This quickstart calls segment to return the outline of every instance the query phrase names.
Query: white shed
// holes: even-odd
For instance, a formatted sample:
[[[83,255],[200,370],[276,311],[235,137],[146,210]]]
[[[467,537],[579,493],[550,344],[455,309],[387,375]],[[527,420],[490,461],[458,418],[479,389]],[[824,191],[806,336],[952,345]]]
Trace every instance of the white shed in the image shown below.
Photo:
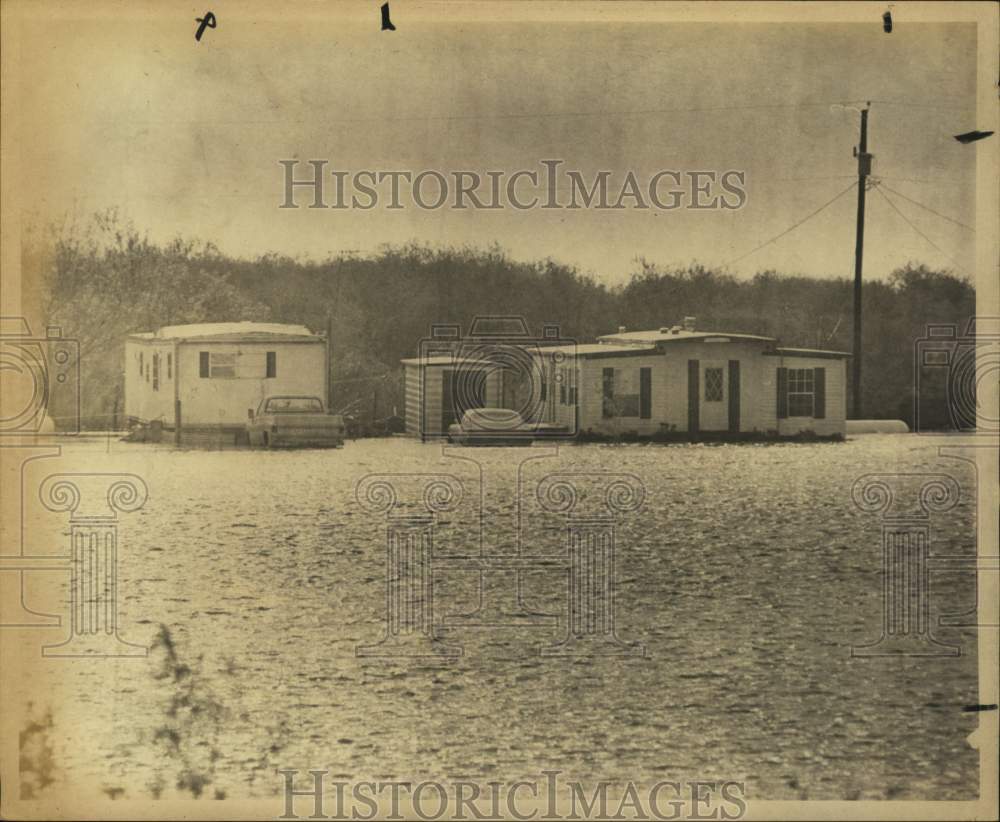
[[[249,409],[255,409],[263,398],[274,395],[311,395],[326,400],[328,373],[326,338],[301,325],[247,322],[232,322],[165,326],[156,331],[130,335],[125,342],[125,412],[130,421],[146,423],[160,421],[165,428],[175,428],[178,412],[182,428],[207,430],[240,429],[246,424]]]

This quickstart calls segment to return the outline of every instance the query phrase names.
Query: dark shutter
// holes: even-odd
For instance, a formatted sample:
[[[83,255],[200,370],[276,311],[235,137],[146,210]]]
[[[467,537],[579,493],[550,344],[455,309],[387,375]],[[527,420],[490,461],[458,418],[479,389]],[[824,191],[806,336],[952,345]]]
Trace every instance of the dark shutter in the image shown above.
[[[787,375],[787,369],[780,366],[777,370],[777,419],[784,419],[788,417]]]
[[[602,417],[607,418],[614,416],[613,406],[614,400],[614,368],[610,367],[602,369]]]
[[[272,351],[268,351],[266,354],[266,378],[276,378],[276,352]]]
[[[651,367],[640,368],[640,382],[639,415],[641,419],[651,419]]]
[[[210,376],[209,356],[209,352],[203,351],[199,353],[200,375],[201,378],[206,378]]]
[[[459,421],[461,417],[461,410],[456,407],[455,396],[456,381],[454,370],[445,369],[441,371],[441,429],[439,433],[447,434],[449,426]]]
[[[689,433],[696,433],[700,430],[699,415],[699,378],[700,364],[698,360],[688,360],[688,429]]]
[[[733,433],[739,432],[740,428],[740,360],[729,360],[728,367],[729,431]]]
[[[814,369],[814,419],[825,419],[825,368],[818,367]]]

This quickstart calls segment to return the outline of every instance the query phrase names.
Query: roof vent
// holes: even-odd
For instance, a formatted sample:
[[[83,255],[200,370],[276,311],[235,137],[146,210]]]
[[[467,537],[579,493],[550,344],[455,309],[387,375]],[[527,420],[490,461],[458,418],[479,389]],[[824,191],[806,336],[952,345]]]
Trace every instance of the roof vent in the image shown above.
[[[691,332],[695,331],[696,317],[692,316],[685,316],[683,320],[683,327],[685,331]]]
[[[668,327],[662,327],[658,330],[660,334],[667,334],[671,332],[671,329]]]
[[[626,331],[626,326],[622,325],[618,327],[618,333],[623,335]]]

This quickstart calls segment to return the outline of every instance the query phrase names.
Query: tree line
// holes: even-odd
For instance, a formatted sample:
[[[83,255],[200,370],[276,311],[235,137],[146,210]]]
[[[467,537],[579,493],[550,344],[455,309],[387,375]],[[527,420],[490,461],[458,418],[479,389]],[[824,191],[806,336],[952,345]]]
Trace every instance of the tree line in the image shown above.
[[[332,328],[335,403],[371,420],[403,411],[402,358],[413,357],[434,323],[460,323],[466,331],[473,317],[483,315],[521,315],[537,333],[545,323],[559,323],[563,336],[586,342],[624,326],[632,330],[656,328],[696,315],[699,328],[773,336],[789,346],[851,351],[853,284],[849,278],[821,280],[766,269],[747,280],[701,265],[667,266],[639,258],[628,282],[614,288],[575,268],[550,259],[531,262],[514,261],[501,248],[386,246],[372,256],[341,255],[318,261],[271,254],[252,259],[233,258],[209,243],[185,239],[156,244],[113,210],[84,221],[54,227],[25,246],[25,268],[42,282],[42,316],[81,344],[82,417],[87,428],[102,429],[121,421],[125,335],[174,324],[250,320],[301,323],[318,332]],[[866,417],[904,420],[913,425],[915,346],[930,324],[955,323],[961,332],[975,311],[975,287],[964,277],[912,261],[884,280],[866,282],[863,289],[863,395]],[[940,380],[922,385],[922,425],[947,423],[945,390]]]

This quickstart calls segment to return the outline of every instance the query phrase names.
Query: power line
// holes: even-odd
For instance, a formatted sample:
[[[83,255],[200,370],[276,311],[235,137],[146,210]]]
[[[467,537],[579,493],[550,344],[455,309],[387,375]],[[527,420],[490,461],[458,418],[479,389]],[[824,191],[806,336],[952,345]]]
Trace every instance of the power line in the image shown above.
[[[945,252],[925,234],[911,221],[905,215],[892,201],[887,194],[881,190],[881,186],[876,185],[875,188],[898,215],[920,236],[930,245],[957,268],[968,275],[972,276],[971,272],[967,271],[964,267],[960,265],[949,255]]]
[[[875,104],[914,108],[955,111],[972,111],[976,107],[973,105],[939,105],[931,103],[917,103],[908,101],[896,100],[869,100],[870,103]]]
[[[887,175],[879,174],[878,177],[881,180],[889,179],[895,181],[899,181],[926,184],[949,185],[964,185],[963,181],[953,178],[947,178],[943,177],[935,178],[914,178],[900,177],[893,175]]]
[[[970,226],[941,213],[887,186],[884,186],[885,189],[915,205],[939,217],[975,233],[975,229]]]
[[[667,108],[609,111],[520,112],[487,114],[425,115],[401,115],[390,114],[371,117],[340,118],[316,121],[240,120],[206,121],[206,125],[225,125],[237,123],[246,125],[301,124],[316,122],[327,124],[347,124],[388,121],[401,122],[505,120],[559,118],[626,117],[668,114],[699,113],[810,108],[825,108],[835,105],[870,102],[863,100],[838,100],[823,102],[779,103]],[[143,125],[166,125],[166,121],[137,121]],[[902,102],[887,101],[870,101],[893,105],[910,105]],[[170,125],[176,125],[178,121],[171,121]],[[938,108],[934,106],[923,107]]]
[[[804,218],[770,239],[739,257],[725,263],[726,267],[741,261],[768,245],[778,240],[820,213],[858,185],[855,181],[850,185],[830,200],[808,215]]]

